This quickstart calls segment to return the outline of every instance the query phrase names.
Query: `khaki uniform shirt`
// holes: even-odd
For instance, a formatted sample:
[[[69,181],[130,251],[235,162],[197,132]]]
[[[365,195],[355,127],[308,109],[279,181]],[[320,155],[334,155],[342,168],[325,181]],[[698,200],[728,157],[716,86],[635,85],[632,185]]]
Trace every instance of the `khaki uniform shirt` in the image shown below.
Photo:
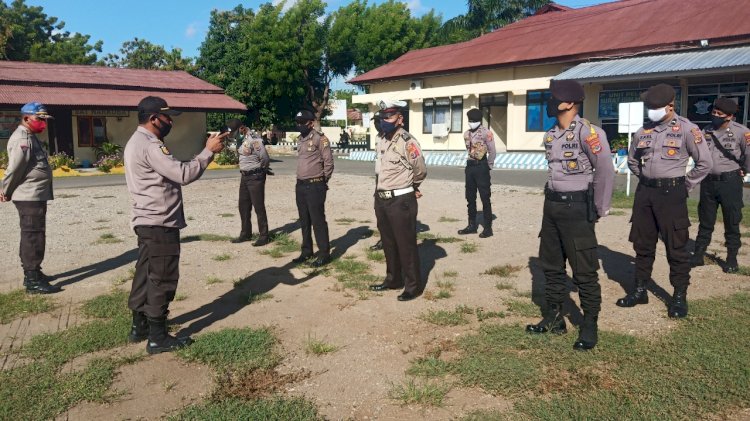
[[[744,156],[744,162],[742,162],[744,169],[750,168],[750,154],[747,153],[750,145],[750,129],[738,123],[731,121],[725,129],[715,130],[711,124],[704,129],[705,138],[712,157],[713,165],[711,169],[711,174],[718,175],[724,172],[736,171],[741,167],[736,161],[729,159],[716,147],[714,137],[720,142],[725,150],[738,161]]]
[[[712,166],[711,154],[700,129],[687,119],[675,114],[672,120],[659,123],[650,123],[641,128],[634,134],[628,156],[628,165],[633,174],[651,179],[672,178],[686,176],[687,188],[691,189],[701,182],[711,170]],[[691,156],[695,163],[694,168],[686,174],[687,163]]]
[[[468,154],[469,160],[480,160],[486,157],[489,168],[493,168],[496,155],[496,149],[492,132],[487,127],[481,126],[474,131],[468,130],[464,133],[465,144]]]
[[[316,130],[312,130],[308,135],[304,137],[300,136],[297,141],[298,147],[297,174],[297,179],[302,180],[323,177],[327,180],[331,177],[334,169],[333,156],[329,141],[326,136]]]
[[[144,127],[139,126],[127,143],[124,152],[124,159],[127,185],[132,201],[132,217],[131,226],[159,226],[183,229],[185,225],[181,187],[199,179],[213,158],[213,153],[206,148],[192,160],[188,162],[182,162],[173,157],[162,141]]]
[[[380,138],[377,154],[380,160],[379,167],[377,190],[393,190],[411,187],[418,188],[426,177],[426,166],[421,149],[417,141],[400,126],[390,139]]]
[[[8,140],[7,149],[9,161],[2,182],[2,192],[9,200],[18,201],[44,201],[53,200],[52,171],[48,161],[48,155],[37,137],[23,125],[19,125]]]
[[[609,144],[605,132],[600,128],[577,115],[568,128],[562,129],[556,125],[544,135],[544,143],[548,165],[548,173],[547,188],[556,192],[563,192],[584,191],[588,189],[589,184],[593,182],[594,202],[599,216],[606,216],[610,208],[615,176],[615,172]]]
[[[270,162],[270,158],[261,138],[254,138],[247,134],[242,143],[238,146],[237,150],[239,154],[239,169],[242,171],[251,171],[260,168],[267,168]]]

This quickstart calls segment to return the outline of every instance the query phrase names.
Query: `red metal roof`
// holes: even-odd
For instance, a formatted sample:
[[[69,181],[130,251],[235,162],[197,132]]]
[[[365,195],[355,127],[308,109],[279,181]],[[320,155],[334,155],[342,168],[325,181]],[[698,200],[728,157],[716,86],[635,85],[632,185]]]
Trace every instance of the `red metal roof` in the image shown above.
[[[637,53],[652,53],[697,48],[701,39],[709,40],[711,47],[750,43],[750,20],[747,12],[748,0],[715,0],[708,3],[704,0],[625,0],[600,5],[532,16],[470,41],[408,52],[392,62],[351,79],[350,83],[365,84],[377,81],[409,78],[434,74],[443,74],[507,66],[578,61],[587,59],[615,57]]]

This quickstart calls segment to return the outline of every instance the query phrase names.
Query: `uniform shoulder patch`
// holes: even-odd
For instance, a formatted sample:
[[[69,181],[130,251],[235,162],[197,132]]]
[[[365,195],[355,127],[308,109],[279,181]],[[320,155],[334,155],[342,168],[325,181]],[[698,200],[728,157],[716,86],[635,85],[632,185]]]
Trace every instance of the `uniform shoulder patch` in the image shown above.
[[[695,127],[691,129],[691,133],[692,133],[694,138],[694,142],[697,144],[701,143],[703,138],[702,134],[699,128]]]
[[[746,144],[750,144],[750,131],[744,133],[744,138],[746,142]]]
[[[406,145],[406,149],[411,159],[415,159],[420,156],[420,151],[418,146],[413,142],[408,142]]]
[[[260,151],[263,145],[262,146],[262,141],[255,140],[253,143],[253,148],[254,146],[255,151]]]
[[[403,130],[400,134],[401,138],[405,141],[408,141],[413,138],[412,137],[408,132],[404,131]]]
[[[494,140],[494,136],[492,132],[492,131],[487,130],[487,141],[489,142],[493,142]]]
[[[321,141],[321,147],[329,147],[330,143],[329,139],[325,136],[321,136],[320,143]]]
[[[164,145],[162,145],[159,147],[160,149],[164,155],[169,155],[171,154],[167,147]]]
[[[601,142],[598,134],[595,133],[587,137],[585,141],[591,149],[592,153],[597,154],[602,150]]]

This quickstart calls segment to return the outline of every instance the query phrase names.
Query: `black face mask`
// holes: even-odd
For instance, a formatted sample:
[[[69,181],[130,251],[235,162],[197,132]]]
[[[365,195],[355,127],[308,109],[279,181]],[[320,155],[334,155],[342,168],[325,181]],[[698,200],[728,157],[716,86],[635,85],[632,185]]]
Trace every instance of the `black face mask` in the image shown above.
[[[159,126],[155,126],[159,132],[159,138],[163,140],[170,132],[172,128],[172,125],[165,122],[158,118],[156,118],[159,122]]]
[[[719,128],[728,120],[724,120],[727,118],[725,117],[721,117],[712,115],[711,118],[711,122],[714,128]]]
[[[561,111],[557,108],[564,102],[552,97],[550,97],[546,104],[546,113],[548,117],[552,118],[557,117],[557,116],[560,112]]]
[[[304,137],[308,135],[312,129],[311,127],[310,127],[306,124],[299,124],[298,122],[297,127],[297,129],[301,134]]]

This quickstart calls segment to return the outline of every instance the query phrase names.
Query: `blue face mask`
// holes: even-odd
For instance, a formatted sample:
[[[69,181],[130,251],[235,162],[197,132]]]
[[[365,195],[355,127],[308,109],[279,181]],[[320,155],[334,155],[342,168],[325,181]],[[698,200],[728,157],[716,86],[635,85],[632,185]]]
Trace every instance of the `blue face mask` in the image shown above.
[[[385,120],[381,120],[380,123],[380,127],[384,133],[388,135],[394,132],[398,127],[396,123],[393,123]]]

